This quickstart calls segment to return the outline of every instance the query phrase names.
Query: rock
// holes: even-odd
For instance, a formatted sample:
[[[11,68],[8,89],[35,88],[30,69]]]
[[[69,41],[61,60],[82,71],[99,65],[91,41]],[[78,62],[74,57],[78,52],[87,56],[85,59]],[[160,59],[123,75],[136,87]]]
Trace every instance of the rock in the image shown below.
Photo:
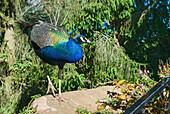
[[[86,109],[89,111],[94,112],[96,111],[97,107],[96,101],[100,100],[104,98],[108,97],[107,92],[108,91],[113,91],[114,86],[105,86],[96,88],[92,89],[84,90],[79,90],[75,91],[67,92],[62,93],[62,98],[69,102],[62,102],[64,101],[59,102],[58,97],[57,95],[55,99],[52,95],[46,95],[38,98],[34,100],[32,104],[33,108],[36,112],[36,113],[43,114],[75,114],[77,109],[79,108]]]
[[[53,112],[57,112],[57,109],[56,109],[52,107],[48,106],[47,102],[47,98],[44,96],[42,96],[42,97],[35,99],[32,105],[34,110],[36,110],[36,112],[41,113],[52,111]]]

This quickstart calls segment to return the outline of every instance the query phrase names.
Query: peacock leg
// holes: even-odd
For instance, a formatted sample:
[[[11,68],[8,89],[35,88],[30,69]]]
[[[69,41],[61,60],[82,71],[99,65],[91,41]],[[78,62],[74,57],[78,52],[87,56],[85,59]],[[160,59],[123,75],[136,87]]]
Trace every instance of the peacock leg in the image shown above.
[[[58,75],[59,83],[59,101],[60,101],[69,102],[65,100],[61,97],[61,80],[62,70],[64,69],[59,69]]]
[[[64,69],[59,69],[58,75],[59,83],[59,99],[61,99],[61,80],[62,70]]]
[[[46,63],[43,63],[43,67],[45,72],[47,76],[48,82],[48,89],[46,93],[47,95],[51,87],[53,94],[53,96],[56,97],[55,92],[56,91],[57,93],[57,91],[53,85],[48,74],[48,72],[46,68]]]

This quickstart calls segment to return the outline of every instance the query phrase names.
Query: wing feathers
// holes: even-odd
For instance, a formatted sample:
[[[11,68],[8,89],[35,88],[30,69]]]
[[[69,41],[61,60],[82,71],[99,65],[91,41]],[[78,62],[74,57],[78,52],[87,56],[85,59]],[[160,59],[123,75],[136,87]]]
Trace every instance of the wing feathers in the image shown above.
[[[47,46],[53,46],[57,45],[62,42],[68,41],[69,39],[69,35],[67,31],[57,26],[55,26],[51,24],[40,21],[39,20],[39,24],[34,25],[32,30],[31,33],[31,41],[35,42],[41,49]]]

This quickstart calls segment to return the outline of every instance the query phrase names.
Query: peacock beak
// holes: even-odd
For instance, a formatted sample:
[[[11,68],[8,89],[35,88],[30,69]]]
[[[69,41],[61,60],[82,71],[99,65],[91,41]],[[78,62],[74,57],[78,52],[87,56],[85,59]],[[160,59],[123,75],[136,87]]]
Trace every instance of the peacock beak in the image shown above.
[[[88,39],[86,39],[87,44],[88,43],[93,43]]]

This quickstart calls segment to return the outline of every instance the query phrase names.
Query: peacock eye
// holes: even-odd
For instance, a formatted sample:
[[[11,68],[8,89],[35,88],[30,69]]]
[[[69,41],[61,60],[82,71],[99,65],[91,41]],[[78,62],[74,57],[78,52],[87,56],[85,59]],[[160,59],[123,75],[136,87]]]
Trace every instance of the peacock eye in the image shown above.
[[[81,36],[80,38],[82,40],[80,41],[87,42],[83,39],[85,38]]]

